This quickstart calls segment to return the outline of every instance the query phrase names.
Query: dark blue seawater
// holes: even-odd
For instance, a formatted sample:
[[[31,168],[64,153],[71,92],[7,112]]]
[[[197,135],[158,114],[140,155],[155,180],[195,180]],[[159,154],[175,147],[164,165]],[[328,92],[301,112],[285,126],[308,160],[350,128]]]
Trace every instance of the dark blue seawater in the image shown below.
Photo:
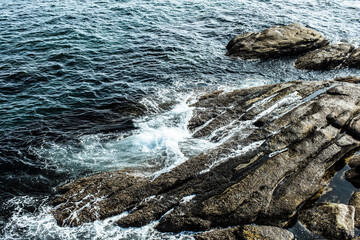
[[[287,58],[264,61],[243,61],[224,56],[226,43],[235,35],[250,31],[258,31],[274,25],[284,25],[297,22],[320,31],[333,43],[344,41],[360,46],[360,1],[326,0],[287,1],[273,0],[247,0],[187,1],[169,0],[165,1],[149,0],[61,0],[0,0],[0,239],[189,239],[188,235],[170,235],[156,232],[151,225],[138,229],[121,229],[112,225],[113,218],[75,228],[58,228],[50,213],[51,208],[48,204],[56,186],[93,172],[131,168],[141,169],[145,174],[158,174],[211,146],[211,142],[192,139],[186,128],[186,123],[192,112],[185,102],[192,101],[200,92],[218,89],[230,89],[297,80],[320,80],[349,75],[360,75],[360,70],[344,69],[322,72],[297,71],[293,66],[295,58]]]

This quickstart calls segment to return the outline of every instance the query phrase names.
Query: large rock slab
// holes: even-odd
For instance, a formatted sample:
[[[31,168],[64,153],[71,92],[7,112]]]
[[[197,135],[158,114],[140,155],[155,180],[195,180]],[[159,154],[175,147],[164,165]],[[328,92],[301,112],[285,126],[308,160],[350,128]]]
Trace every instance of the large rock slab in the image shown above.
[[[223,239],[230,240],[236,240],[240,239],[245,240],[292,240],[296,237],[289,231],[281,228],[270,226],[248,225],[244,225],[246,226],[225,229],[215,230],[195,235],[195,240],[219,240]]]
[[[315,233],[322,235],[330,240],[347,239],[351,239],[354,235],[354,218],[355,210],[353,206],[343,204],[329,203],[322,203],[314,208],[314,209],[301,212],[299,216],[299,221],[305,225],[309,230]]]
[[[264,59],[282,56],[287,56],[307,52],[314,49],[319,48],[328,44],[328,40],[323,35],[312,29],[303,26],[297,23],[294,23],[287,26],[275,26],[257,33],[251,32],[235,36],[228,44],[226,47],[228,51],[226,55],[230,56],[239,57],[243,59]]]
[[[154,179],[140,177],[135,173],[114,172],[110,173],[102,173],[70,183],[59,189],[59,196],[54,201],[54,215],[60,225],[75,225],[101,219],[127,211],[130,213],[116,222],[123,227],[142,226],[158,219],[157,230],[174,232],[187,231],[203,231],[215,228],[250,224],[284,226],[297,214],[298,210],[324,188],[329,170],[335,163],[347,156],[359,147],[360,85],[333,81],[305,82],[296,81],[225,92],[220,91],[202,96],[193,106],[194,112],[188,126],[194,137],[207,139],[216,143],[215,147],[196,156]]]
[[[351,44],[341,43],[343,44],[338,44],[325,46],[319,49],[312,51],[297,59],[295,63],[295,67],[299,69],[314,70],[328,70],[344,66],[346,66],[347,59],[351,53],[355,49]]]

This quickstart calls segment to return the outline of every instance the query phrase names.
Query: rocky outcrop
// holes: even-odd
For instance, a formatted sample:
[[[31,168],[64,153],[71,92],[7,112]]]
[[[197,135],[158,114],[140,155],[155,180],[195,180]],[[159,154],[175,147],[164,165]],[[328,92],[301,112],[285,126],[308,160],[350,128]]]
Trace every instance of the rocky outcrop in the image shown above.
[[[243,59],[264,59],[282,56],[287,56],[307,52],[314,49],[319,48],[328,44],[328,40],[323,35],[312,29],[303,26],[297,23],[286,26],[275,26],[257,33],[251,32],[235,36],[228,44],[226,47],[228,51],[226,55],[230,56],[239,57]]]
[[[297,59],[295,63],[295,67],[299,69],[314,70],[328,70],[344,66],[346,66],[346,62],[348,57],[355,48],[351,44],[341,43],[343,44],[338,44],[325,46],[319,49],[312,51]]]
[[[343,204],[329,203],[323,203],[310,210],[304,211],[300,213],[299,217],[299,221],[305,225],[309,230],[315,233],[322,235],[330,240],[347,239],[351,239],[354,235],[354,216],[355,210],[353,206]]]
[[[352,195],[350,201],[349,200],[349,205],[354,206],[355,210],[355,227],[359,229],[360,227],[360,191],[358,190]]]
[[[220,91],[205,95],[193,104],[194,112],[188,126],[194,137],[208,139],[216,143],[215,147],[194,157],[153,179],[142,177],[135,173],[116,172],[102,173],[78,180],[59,188],[59,195],[54,201],[54,215],[60,225],[75,225],[101,219],[128,211],[117,223],[122,227],[141,226],[159,219],[157,230],[168,232],[193,231],[204,231],[219,227],[240,226],[250,224],[269,225],[284,227],[308,201],[319,195],[329,177],[329,170],[337,162],[355,151],[360,145],[360,102],[360,85],[334,81],[312,82],[297,81],[225,92]]]
[[[244,225],[246,226],[224,229],[211,231],[202,233],[195,236],[195,240],[218,240],[223,239],[232,240],[236,240],[240,239],[245,240],[294,240],[294,235],[289,231],[281,228],[270,226],[248,225]]]
[[[347,65],[350,67],[356,68],[360,68],[360,47],[356,49],[355,49],[349,57],[347,61]]]

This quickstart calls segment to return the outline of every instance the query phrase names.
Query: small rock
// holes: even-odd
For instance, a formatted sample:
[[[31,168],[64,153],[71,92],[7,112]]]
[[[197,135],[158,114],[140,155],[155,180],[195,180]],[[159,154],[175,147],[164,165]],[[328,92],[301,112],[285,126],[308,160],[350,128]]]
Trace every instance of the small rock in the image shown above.
[[[355,192],[354,192],[350,199],[349,204],[350,205],[354,206],[355,210],[355,226],[356,228],[360,228],[360,192],[359,190]]]
[[[311,231],[329,239],[330,240],[347,239],[351,239],[354,235],[354,224],[355,208],[349,205],[333,203],[322,203],[310,210],[307,210],[300,213],[298,219],[303,224]]]
[[[275,26],[262,31],[258,33],[251,32],[236,36],[230,41],[226,47],[228,51],[226,55],[229,56],[239,57],[243,59],[264,59],[282,56],[292,55],[302,53],[327,45],[328,41],[324,36],[316,31],[296,23],[294,23],[287,26]]]
[[[360,188],[360,154],[358,154],[353,156],[348,160],[348,164],[351,168],[350,170],[345,173],[345,179],[351,183],[357,188]]]
[[[360,153],[358,154],[354,154],[356,155],[350,156],[352,157],[348,159],[348,165],[352,168],[359,168],[360,166]]]
[[[359,48],[355,49],[349,57],[347,61],[347,64],[349,67],[360,68],[360,46]]]
[[[345,179],[351,183],[354,187],[359,188],[360,186],[360,180],[359,169],[357,168],[353,168],[355,169],[351,169],[345,173]]]
[[[355,48],[351,44],[341,43],[343,44],[329,45],[312,51],[297,59],[295,63],[295,67],[299,69],[316,70],[328,70],[333,69],[340,66],[345,63],[349,54]]]

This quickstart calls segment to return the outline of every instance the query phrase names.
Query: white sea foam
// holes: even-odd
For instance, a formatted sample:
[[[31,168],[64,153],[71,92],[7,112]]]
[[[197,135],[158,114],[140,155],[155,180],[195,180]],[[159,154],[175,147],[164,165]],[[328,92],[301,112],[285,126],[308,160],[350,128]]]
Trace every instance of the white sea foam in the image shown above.
[[[155,240],[166,239],[170,240],[175,239],[188,240],[193,239],[192,235],[182,233],[177,235],[168,233],[163,233],[159,232],[154,228],[157,222],[153,222],[145,226],[138,228],[121,228],[116,225],[117,220],[127,215],[127,213],[122,214],[102,220],[100,220],[90,223],[84,224],[78,227],[61,227],[56,224],[56,221],[50,212],[51,211],[51,207],[43,203],[36,212],[32,213],[27,211],[26,208],[33,205],[38,199],[35,199],[31,197],[17,197],[8,201],[6,204],[16,206],[12,216],[6,224],[5,227],[4,235],[0,235],[0,239],[12,240],[13,239],[59,239],[64,240],[87,239],[92,239],[97,240],[104,239],[129,240],[127,239],[140,240],[147,239]],[[46,203],[46,198],[42,200]]]
[[[90,171],[118,170],[126,168],[137,169],[135,168],[148,169],[149,174],[156,176],[180,164],[190,157],[191,157],[214,145],[206,140],[193,139],[191,134],[187,128],[188,122],[192,115],[192,109],[187,102],[194,96],[190,94],[172,93],[172,98],[178,101],[170,110],[160,112],[159,107],[155,105],[160,103],[155,101],[153,96],[142,100],[147,103],[149,108],[156,109],[155,113],[135,120],[134,124],[137,129],[126,133],[120,133],[116,135],[96,134],[79,136],[77,144],[71,143],[49,143],[44,145],[40,148],[34,150],[41,158],[46,160],[49,167],[55,167],[60,171],[73,172],[76,177],[76,171],[80,172],[85,170]],[[168,96],[163,95],[163,101],[170,101]]]

